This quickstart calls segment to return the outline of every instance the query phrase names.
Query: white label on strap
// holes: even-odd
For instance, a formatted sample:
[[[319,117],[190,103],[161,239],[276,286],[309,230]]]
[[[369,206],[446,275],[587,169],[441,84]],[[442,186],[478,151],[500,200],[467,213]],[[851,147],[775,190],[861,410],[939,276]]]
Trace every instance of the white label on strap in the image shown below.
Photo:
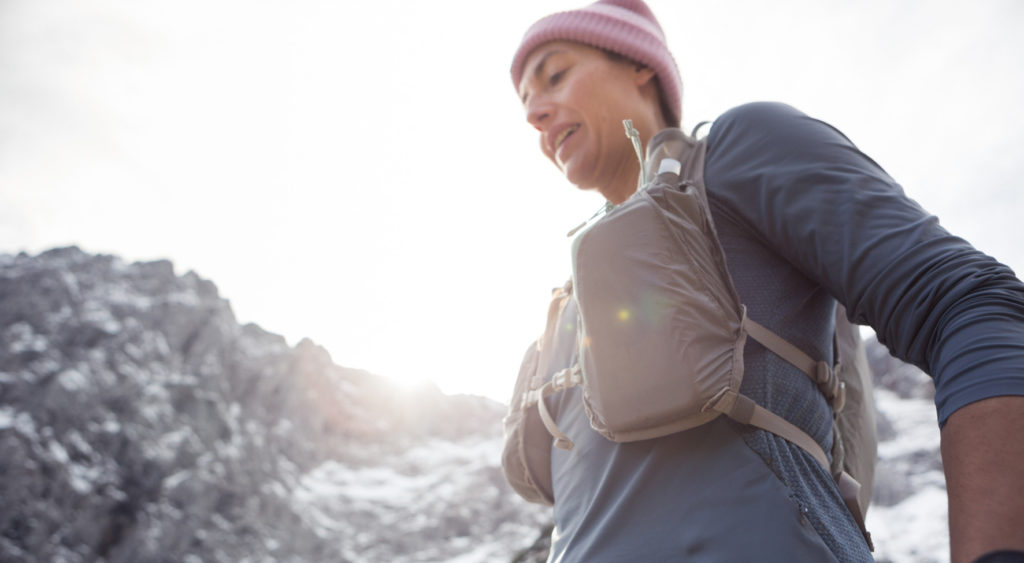
[[[666,172],[670,172],[678,176],[681,171],[682,166],[679,161],[671,158],[666,158],[660,161],[658,175]]]

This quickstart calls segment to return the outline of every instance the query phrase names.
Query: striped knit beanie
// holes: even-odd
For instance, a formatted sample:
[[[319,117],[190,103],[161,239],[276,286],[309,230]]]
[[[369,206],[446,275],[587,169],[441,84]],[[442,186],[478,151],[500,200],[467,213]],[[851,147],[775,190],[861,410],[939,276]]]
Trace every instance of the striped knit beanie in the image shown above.
[[[528,29],[514,57],[511,72],[514,87],[518,89],[527,58],[535,48],[550,41],[563,40],[572,41],[613,52],[653,69],[657,75],[662,102],[671,115],[667,116],[678,124],[681,120],[682,83],[676,63],[668,49],[663,31],[650,8],[641,0],[601,0],[579,9],[552,14],[538,21]]]

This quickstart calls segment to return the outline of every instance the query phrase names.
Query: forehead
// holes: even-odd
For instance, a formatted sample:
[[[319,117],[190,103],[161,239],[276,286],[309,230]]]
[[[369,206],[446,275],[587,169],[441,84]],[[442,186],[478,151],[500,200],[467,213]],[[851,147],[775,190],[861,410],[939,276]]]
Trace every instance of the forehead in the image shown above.
[[[525,97],[527,86],[530,80],[540,76],[544,71],[549,60],[560,55],[566,55],[576,57],[592,56],[601,53],[597,49],[575,42],[560,40],[545,43],[535,48],[526,58],[523,64],[523,72],[518,87],[518,91],[521,98]]]

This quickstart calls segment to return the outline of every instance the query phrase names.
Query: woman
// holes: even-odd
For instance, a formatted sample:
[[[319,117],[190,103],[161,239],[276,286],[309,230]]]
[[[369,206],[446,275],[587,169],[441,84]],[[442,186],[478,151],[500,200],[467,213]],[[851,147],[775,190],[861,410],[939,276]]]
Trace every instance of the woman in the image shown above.
[[[836,130],[785,105],[761,103],[733,109],[716,120],[708,135],[705,177],[712,214],[735,287],[751,316],[816,358],[831,359],[835,300],[844,304],[853,320],[871,325],[896,356],[924,368],[935,380],[951,506],[953,561],[969,561],[998,548],[1024,549],[1024,502],[1001,493],[1016,486],[1012,470],[1024,461],[1024,413],[1024,286],[1010,270],[943,230],[887,174]],[[831,476],[800,448],[775,435],[718,418],[698,428],[655,439],[624,443],[610,442],[591,429],[577,389],[547,399],[557,424],[576,444],[572,451],[553,449],[550,464],[555,498],[552,561],[871,561],[865,540],[840,498]],[[679,73],[654,14],[640,0],[617,0],[548,16],[530,27],[514,57],[511,74],[531,125],[540,131],[541,150],[578,188],[598,190],[611,204],[621,204],[636,190],[641,165],[621,126],[630,118],[644,143],[662,128],[680,124],[682,91]],[[801,428],[829,452],[832,440],[832,412],[805,375],[755,343],[746,346],[743,393]],[[566,336],[554,355],[570,362],[575,342]],[[571,323],[575,317],[575,303],[570,302],[561,315]]]

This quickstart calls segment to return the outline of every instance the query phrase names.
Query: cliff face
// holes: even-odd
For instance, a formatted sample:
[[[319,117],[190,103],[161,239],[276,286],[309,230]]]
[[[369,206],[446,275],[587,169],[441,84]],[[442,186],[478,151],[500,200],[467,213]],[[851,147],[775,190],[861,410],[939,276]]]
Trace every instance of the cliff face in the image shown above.
[[[112,256],[92,256],[73,247],[31,256],[0,256],[0,560],[125,561],[427,561],[469,556],[473,560],[506,559],[542,520],[543,512],[518,500],[505,484],[498,465],[502,405],[481,398],[443,395],[435,387],[399,388],[372,374],[335,365],[327,352],[307,339],[292,349],[282,338],[253,325],[240,326],[213,284],[191,273],[178,277],[169,261],[127,264]]]

